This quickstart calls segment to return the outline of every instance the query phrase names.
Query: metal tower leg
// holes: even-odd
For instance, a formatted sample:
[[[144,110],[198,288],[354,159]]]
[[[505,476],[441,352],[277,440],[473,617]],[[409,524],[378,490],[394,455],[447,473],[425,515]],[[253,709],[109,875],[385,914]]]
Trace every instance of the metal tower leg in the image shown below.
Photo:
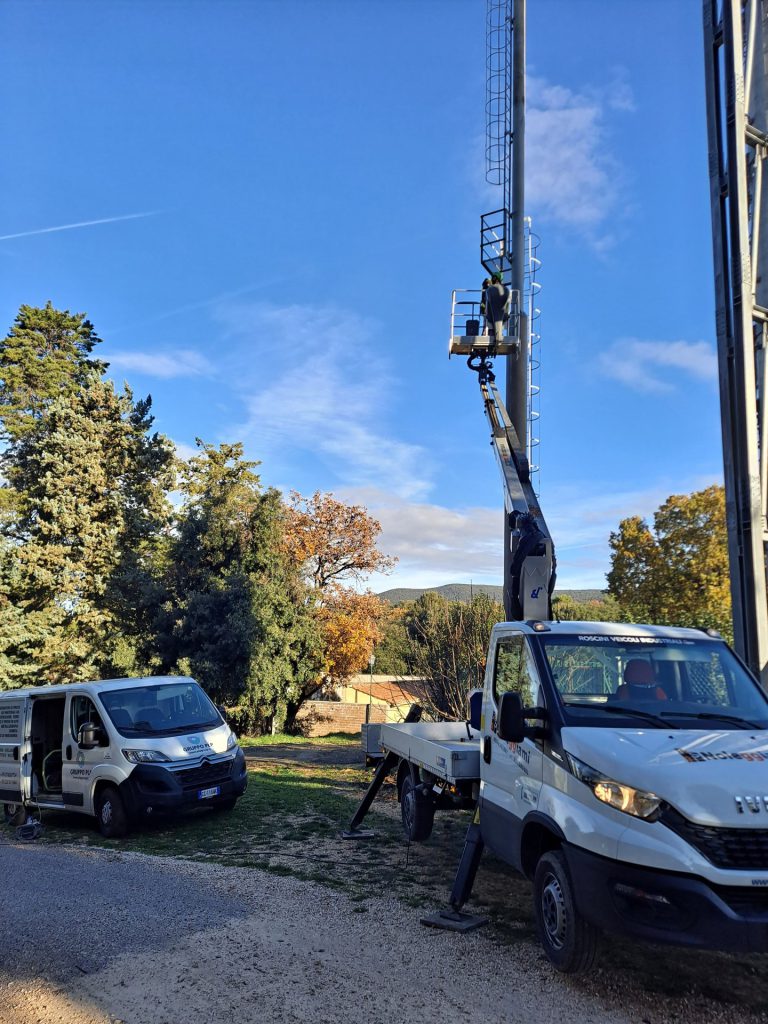
[[[768,413],[766,409],[765,328],[768,321],[768,229],[768,213],[762,182],[763,163],[768,151],[768,80],[766,74],[766,40],[768,36],[768,6],[765,0],[704,0],[705,57],[717,331],[726,506],[735,648],[768,686],[768,596],[766,586],[766,556],[768,489]]]

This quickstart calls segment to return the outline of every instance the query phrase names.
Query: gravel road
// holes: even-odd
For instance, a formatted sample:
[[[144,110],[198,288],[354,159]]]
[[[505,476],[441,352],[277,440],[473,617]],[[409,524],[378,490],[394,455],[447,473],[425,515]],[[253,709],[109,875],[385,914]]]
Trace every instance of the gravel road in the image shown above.
[[[757,1020],[750,1014],[703,1000],[661,1000],[627,988],[627,978],[565,979],[553,972],[531,942],[501,947],[482,931],[463,936],[425,929],[418,924],[418,913],[383,896],[361,905],[316,884],[259,871],[78,848],[46,848],[9,843],[0,846],[0,864],[4,893],[0,923],[0,1023],[8,1024],[174,1024],[252,1021],[354,1024],[462,1024],[471,1019],[567,1024],[719,1024]]]

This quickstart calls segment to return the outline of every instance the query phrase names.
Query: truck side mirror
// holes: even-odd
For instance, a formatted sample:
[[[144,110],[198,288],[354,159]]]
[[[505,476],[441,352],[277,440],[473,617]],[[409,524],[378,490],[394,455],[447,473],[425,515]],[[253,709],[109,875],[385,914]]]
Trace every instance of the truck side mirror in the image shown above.
[[[525,716],[521,697],[518,693],[510,691],[503,694],[500,699],[497,722],[497,735],[502,741],[520,743],[524,740],[526,733]]]
[[[483,698],[483,690],[472,690],[469,695],[469,714],[468,721],[471,728],[476,731],[481,730],[481,718]]]
[[[96,724],[89,722],[84,724],[79,728],[77,738],[78,746],[83,749],[93,749],[102,744],[104,737],[103,730]]]

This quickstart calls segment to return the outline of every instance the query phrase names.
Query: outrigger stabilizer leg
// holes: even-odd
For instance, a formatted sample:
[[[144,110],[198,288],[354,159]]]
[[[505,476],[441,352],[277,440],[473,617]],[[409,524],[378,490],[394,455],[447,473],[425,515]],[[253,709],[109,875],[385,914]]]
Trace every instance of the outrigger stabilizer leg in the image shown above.
[[[378,766],[371,782],[364,796],[347,829],[341,832],[341,839],[354,839],[373,838],[375,834],[374,830],[363,829],[359,827],[371,806],[385,779],[396,766],[399,759],[398,755],[391,752],[388,752]],[[422,709],[418,704],[412,704],[404,720],[409,723],[420,721]]]
[[[487,923],[488,917],[484,915],[475,915],[464,913],[461,909],[470,897],[484,848],[479,821],[479,805],[475,811],[467,832],[463,850],[451,893],[449,907],[421,918],[420,922],[425,926],[462,932],[470,931]]]

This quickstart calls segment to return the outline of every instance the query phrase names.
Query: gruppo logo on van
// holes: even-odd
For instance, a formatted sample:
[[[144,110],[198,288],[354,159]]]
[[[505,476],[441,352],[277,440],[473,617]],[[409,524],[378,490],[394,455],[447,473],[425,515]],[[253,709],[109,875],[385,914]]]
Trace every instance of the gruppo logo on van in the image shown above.
[[[199,735],[194,735],[186,737],[186,742],[182,747],[184,753],[189,754],[204,752],[213,749],[210,743],[206,741]]]

